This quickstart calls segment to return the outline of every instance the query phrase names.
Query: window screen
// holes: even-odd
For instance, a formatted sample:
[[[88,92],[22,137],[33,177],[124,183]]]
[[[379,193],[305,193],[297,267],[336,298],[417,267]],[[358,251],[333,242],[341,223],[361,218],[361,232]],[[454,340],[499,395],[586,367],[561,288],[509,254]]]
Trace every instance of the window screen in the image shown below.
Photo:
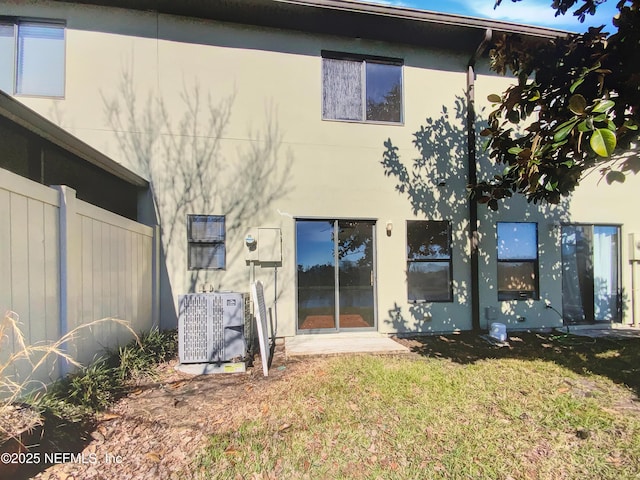
[[[188,267],[191,270],[204,269],[226,269],[225,227],[225,217],[213,215],[189,215],[187,223],[188,249]]]
[[[340,120],[362,120],[362,62],[354,61],[331,59],[323,59],[323,117],[326,118]]]

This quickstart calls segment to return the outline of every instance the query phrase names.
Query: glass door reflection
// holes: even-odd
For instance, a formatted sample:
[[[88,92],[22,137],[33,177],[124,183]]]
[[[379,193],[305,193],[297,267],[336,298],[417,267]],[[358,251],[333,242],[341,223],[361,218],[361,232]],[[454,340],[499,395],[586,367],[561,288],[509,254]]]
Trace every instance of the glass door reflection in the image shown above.
[[[297,293],[297,307],[298,329],[303,330],[330,329],[336,329],[336,287],[334,236],[334,221],[305,220],[296,222]]]
[[[296,225],[297,293],[297,314],[298,330],[309,331],[336,331],[346,329],[375,328],[374,283],[375,279],[374,256],[374,230],[375,222],[356,220],[298,220]]]
[[[373,222],[367,221],[338,221],[338,269],[339,317],[339,329],[364,328],[374,328],[374,297],[373,226]]]

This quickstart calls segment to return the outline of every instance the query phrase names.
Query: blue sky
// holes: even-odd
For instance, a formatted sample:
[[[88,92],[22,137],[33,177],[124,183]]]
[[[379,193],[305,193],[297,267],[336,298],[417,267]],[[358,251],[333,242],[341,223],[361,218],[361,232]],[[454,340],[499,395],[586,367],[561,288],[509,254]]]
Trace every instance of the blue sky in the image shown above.
[[[554,17],[555,12],[550,6],[553,0],[523,0],[515,3],[510,0],[503,0],[501,5],[494,10],[494,0],[365,0],[369,3],[378,3],[441,12],[451,13],[480,18],[486,18],[524,24],[543,26],[577,32],[583,32],[590,26],[608,25],[610,29],[604,29],[612,33],[611,19],[617,11],[615,8],[616,0],[608,0],[598,8],[595,16],[588,15],[583,25],[569,12],[563,16]],[[581,1],[577,5],[581,5]]]

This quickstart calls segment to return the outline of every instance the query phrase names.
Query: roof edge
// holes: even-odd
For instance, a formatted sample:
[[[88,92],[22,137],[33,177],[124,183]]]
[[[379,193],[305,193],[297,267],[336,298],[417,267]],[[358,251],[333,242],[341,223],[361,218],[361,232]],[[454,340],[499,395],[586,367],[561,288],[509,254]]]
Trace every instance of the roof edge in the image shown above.
[[[137,187],[147,187],[150,182],[118,163],[50,121],[31,109],[0,90],[0,115],[10,120],[38,136],[75,155],[109,173]]]
[[[417,9],[403,6],[389,5],[353,0],[271,0],[277,3],[280,3],[355,12],[359,13],[390,17],[394,18],[446,25],[485,29],[489,28],[495,31],[505,33],[516,33],[538,37],[549,38],[554,38],[571,34],[575,32],[499,20],[487,19],[456,14]]]

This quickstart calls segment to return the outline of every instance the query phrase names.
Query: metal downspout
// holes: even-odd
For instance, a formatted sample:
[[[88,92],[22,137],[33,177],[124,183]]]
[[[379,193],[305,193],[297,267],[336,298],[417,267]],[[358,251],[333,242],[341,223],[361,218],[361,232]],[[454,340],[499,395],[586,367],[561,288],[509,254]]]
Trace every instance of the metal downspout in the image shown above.
[[[468,62],[467,71],[467,130],[468,152],[468,184],[477,184],[477,169],[475,123],[475,65],[477,58],[481,55],[492,38],[492,29],[486,29],[484,38]],[[478,202],[470,196],[469,201],[469,229],[471,280],[472,327],[474,331],[480,331],[480,296],[479,287],[480,283],[479,272],[479,260],[478,245],[479,241],[478,228]]]

